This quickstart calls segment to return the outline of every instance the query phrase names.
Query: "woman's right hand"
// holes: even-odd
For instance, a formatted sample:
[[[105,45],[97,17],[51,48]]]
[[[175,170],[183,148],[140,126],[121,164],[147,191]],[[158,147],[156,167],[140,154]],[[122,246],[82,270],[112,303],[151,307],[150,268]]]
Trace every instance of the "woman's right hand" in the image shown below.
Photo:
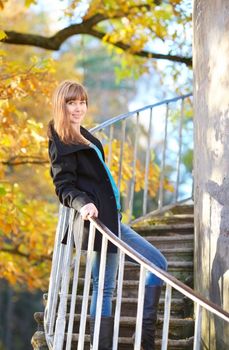
[[[87,219],[93,217],[98,217],[98,211],[96,207],[93,203],[89,203],[85,205],[80,209],[80,214],[81,214],[83,219],[85,220],[89,220]]]

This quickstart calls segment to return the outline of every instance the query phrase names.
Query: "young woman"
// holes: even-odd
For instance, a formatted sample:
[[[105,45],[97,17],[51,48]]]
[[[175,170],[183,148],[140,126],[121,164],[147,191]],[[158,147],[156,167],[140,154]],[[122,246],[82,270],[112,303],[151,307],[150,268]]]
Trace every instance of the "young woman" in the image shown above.
[[[109,229],[141,254],[163,270],[167,270],[167,263],[163,255],[153,246],[129,227],[121,222],[120,210],[121,210],[119,193],[111,174],[105,163],[103,147],[99,140],[81,125],[87,112],[88,104],[87,92],[83,86],[73,81],[63,81],[56,89],[53,95],[53,119],[49,124],[49,153],[51,165],[51,172],[57,196],[63,205],[74,208],[84,219],[86,228],[88,228],[88,217],[98,217]],[[116,247],[109,243],[107,256],[104,289],[99,345],[99,350],[112,350],[113,325],[112,310],[112,298],[115,287],[118,262]],[[154,341],[157,316],[157,309],[161,291],[162,281],[152,273],[148,273],[146,281],[143,316],[142,339],[142,349],[151,350],[155,348]],[[93,266],[92,270],[93,286],[92,301],[90,307],[91,344],[93,340],[94,323],[96,310],[101,242],[101,234],[96,234],[93,256]],[[85,243],[82,248],[85,249]]]

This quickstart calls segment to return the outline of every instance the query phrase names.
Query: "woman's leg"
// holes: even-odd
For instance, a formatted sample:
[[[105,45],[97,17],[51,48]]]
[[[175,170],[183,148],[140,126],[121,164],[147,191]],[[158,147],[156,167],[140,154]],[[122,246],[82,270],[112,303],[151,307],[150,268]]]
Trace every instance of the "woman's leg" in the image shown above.
[[[149,272],[147,272],[144,301],[143,316],[142,332],[142,336],[141,345],[143,350],[155,350],[155,336],[157,317],[157,312],[161,291],[161,286],[163,285],[163,281],[155,275]],[[167,262],[165,258],[161,253],[161,252],[142,237],[128,226],[121,223],[120,226],[121,239],[138,252],[150,261],[163,270],[167,270]]]
[[[102,312],[102,316],[106,317],[111,316],[112,312],[112,299],[114,291],[116,284],[116,279],[118,264],[118,253],[107,253],[106,266],[105,273],[104,290],[103,299]],[[95,317],[96,311],[96,306],[98,291],[99,276],[100,256],[100,252],[93,252],[92,274],[93,282],[93,286],[92,299],[90,309],[90,313],[91,317]]]
[[[102,309],[100,329],[99,342],[99,350],[112,350],[113,332],[113,326],[112,307],[112,299],[116,283],[116,279],[118,263],[118,253],[108,253],[107,255],[106,264],[104,286]],[[93,282],[93,286],[92,299],[90,309],[90,316],[91,314],[90,324],[91,344],[93,344],[94,327],[95,323],[96,310],[96,306],[98,294],[99,273],[100,261],[101,252],[94,252],[93,255],[92,272]]]
[[[151,244],[145,239],[132,229],[128,226],[122,223],[121,223],[120,227],[121,233],[121,239],[131,247],[161,269],[166,270],[167,270],[167,261],[161,252],[155,247]],[[160,278],[153,274],[149,272],[147,272],[146,283],[146,285],[159,285],[159,286],[163,285],[163,281]]]

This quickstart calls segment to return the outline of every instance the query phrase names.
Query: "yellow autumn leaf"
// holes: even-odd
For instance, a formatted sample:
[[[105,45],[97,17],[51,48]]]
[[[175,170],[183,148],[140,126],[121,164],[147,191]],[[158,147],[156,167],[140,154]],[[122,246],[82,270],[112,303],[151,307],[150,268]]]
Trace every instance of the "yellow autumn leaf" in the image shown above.
[[[7,37],[6,33],[2,30],[0,30],[0,40],[2,40],[6,38],[7,38]]]

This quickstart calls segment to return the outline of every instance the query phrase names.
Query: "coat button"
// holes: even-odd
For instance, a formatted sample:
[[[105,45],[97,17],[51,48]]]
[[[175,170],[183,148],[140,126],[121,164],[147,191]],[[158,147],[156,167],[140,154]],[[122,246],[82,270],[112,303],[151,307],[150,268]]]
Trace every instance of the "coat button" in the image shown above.
[[[113,199],[114,198],[113,194],[111,197],[110,195],[110,199]]]
[[[107,176],[106,181],[109,182],[109,178]]]

